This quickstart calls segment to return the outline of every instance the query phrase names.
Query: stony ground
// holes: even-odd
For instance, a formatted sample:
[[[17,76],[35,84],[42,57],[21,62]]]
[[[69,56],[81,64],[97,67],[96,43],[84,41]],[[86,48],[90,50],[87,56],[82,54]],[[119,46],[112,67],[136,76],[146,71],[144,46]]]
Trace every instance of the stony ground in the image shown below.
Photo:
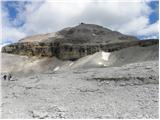
[[[159,84],[158,79],[159,75],[158,70],[158,61],[147,61],[149,62],[137,63],[131,64],[120,67],[104,68],[80,69],[73,70],[67,71],[52,72],[50,71],[43,74],[38,74],[20,78],[13,75],[14,79],[11,81],[6,81],[2,80],[1,85],[2,83],[2,99],[1,104],[2,118],[158,118],[158,106],[159,98],[158,100]]]

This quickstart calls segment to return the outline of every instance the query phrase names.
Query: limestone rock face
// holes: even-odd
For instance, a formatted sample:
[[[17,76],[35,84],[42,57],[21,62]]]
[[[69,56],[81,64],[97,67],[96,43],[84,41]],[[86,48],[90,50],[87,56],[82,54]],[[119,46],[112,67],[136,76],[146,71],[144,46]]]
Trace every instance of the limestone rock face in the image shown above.
[[[2,48],[2,52],[15,54],[33,56],[50,57],[55,56],[63,60],[75,60],[90,54],[92,54],[101,50],[110,52],[113,51],[125,48],[139,45],[140,46],[147,46],[151,45],[158,44],[158,40],[146,40],[140,41],[135,37],[131,36],[127,36],[115,31],[110,30],[101,26],[96,25],[92,24],[87,24],[81,23],[80,25],[73,27],[66,28],[62,30],[55,33],[51,33],[42,35],[37,35],[25,38],[20,40],[19,42],[5,46]]]

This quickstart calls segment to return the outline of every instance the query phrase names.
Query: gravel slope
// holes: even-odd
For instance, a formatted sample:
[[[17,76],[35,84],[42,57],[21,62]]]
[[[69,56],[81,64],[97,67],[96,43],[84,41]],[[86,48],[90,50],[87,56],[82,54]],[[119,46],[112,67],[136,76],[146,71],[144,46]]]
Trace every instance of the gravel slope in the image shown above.
[[[159,58],[159,45],[151,45],[153,46],[144,47],[134,46],[136,47],[131,47],[117,51],[112,53],[109,59],[110,64],[112,64],[114,66],[119,66],[130,63],[142,62],[143,61],[158,60]]]
[[[1,79],[1,87],[2,99],[0,107],[2,115],[1,118],[152,118],[154,119],[159,117],[158,110],[158,105],[159,101],[158,97],[159,89],[159,68],[157,47],[152,46],[145,48],[135,48],[137,49],[131,48],[112,53],[111,54],[100,52],[93,55],[82,58],[75,62],[67,61],[61,61],[55,58],[46,58],[40,59],[35,57],[33,58],[29,58],[24,56],[20,56],[7,54],[2,54],[2,75],[11,72],[12,76],[11,81]],[[103,66],[107,64],[111,66]]]
[[[122,67],[104,68],[100,68],[84,70],[85,69],[70,71],[62,72],[57,72],[53,74],[39,74],[15,80],[16,81],[2,81],[2,102],[1,106],[2,110],[2,118],[158,118],[158,61],[152,61],[148,62],[130,64]]]

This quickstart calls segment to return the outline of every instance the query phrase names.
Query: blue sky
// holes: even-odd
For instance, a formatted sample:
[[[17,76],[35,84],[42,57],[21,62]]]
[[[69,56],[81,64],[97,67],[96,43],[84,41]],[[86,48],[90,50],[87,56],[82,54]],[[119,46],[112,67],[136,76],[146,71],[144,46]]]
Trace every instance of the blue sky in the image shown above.
[[[41,34],[50,32],[54,32],[61,29],[65,27],[73,26],[78,24],[81,22],[97,24],[120,32],[126,34],[135,36],[141,39],[146,38],[158,38],[159,10],[159,1],[152,1],[148,2],[148,1],[137,2],[133,1],[129,2],[123,1],[125,2],[112,2],[109,0],[109,2],[103,1],[99,2],[91,0],[87,2],[83,1],[76,2],[72,1],[69,3],[65,1],[61,2],[57,2],[53,0],[51,1],[46,1],[42,0],[38,2],[33,1],[2,1],[2,24],[3,30],[2,28],[3,41],[4,43],[11,42],[15,42],[24,37],[36,34]]]
[[[159,9],[159,2],[157,1],[151,1],[149,4],[149,5],[153,10],[153,11],[150,15],[149,17],[150,21],[151,24],[159,20],[159,12],[158,14],[159,10],[158,7]]]

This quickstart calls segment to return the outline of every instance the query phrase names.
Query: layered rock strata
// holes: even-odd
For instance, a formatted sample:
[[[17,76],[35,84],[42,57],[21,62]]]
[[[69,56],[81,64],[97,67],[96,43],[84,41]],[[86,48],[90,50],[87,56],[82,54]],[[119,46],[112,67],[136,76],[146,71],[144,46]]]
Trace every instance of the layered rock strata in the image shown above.
[[[2,48],[2,52],[7,53],[23,55],[31,56],[48,57],[56,56],[58,58],[64,60],[75,60],[90,54],[92,54],[96,52],[103,51],[110,52],[119,50],[125,48],[135,46],[140,46],[144,47],[160,43],[159,42],[158,40],[153,40],[154,39],[150,40],[136,41],[125,42],[106,44],[76,44],[76,45],[64,43],[65,44],[61,44],[60,42],[51,43],[37,42],[32,42],[16,43],[8,45]]]

